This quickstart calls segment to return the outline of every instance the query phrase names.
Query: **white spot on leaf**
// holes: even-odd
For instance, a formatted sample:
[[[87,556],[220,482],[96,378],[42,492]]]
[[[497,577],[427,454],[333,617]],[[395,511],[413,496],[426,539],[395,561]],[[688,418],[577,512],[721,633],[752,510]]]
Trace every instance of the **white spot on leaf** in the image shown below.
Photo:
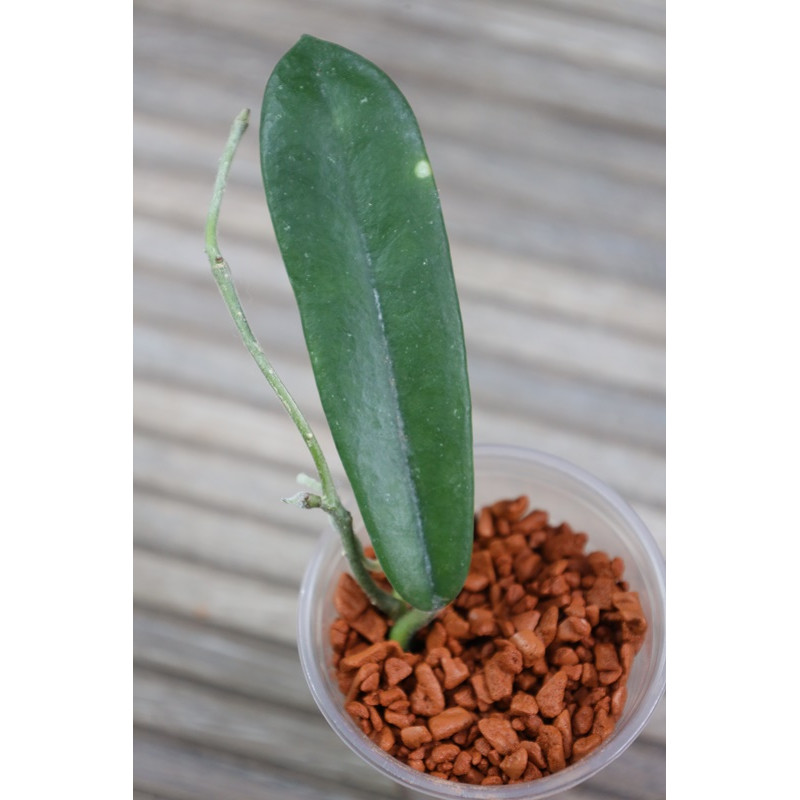
[[[431,176],[432,172],[429,162],[423,159],[417,162],[414,168],[414,173],[417,178],[423,179]]]

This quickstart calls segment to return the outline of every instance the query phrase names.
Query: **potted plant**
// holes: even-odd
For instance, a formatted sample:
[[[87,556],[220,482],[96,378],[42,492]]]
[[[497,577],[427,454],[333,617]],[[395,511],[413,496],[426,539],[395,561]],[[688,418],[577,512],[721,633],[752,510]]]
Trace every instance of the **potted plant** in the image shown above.
[[[306,575],[301,594],[298,641],[306,677],[321,710],[346,743],[390,777],[434,796],[544,797],[583,780],[624,750],[643,726],[663,691],[663,562],[655,544],[637,516],[613,492],[577,468],[545,454],[511,448],[473,448],[469,383],[460,313],[438,194],[417,121],[398,87],[375,65],[336,44],[305,36],[279,62],[265,88],[260,131],[262,173],[273,226],[298,305],[322,405],[361,517],[357,524],[340,499],[319,442],[251,331],[215,234],[229,163],[248,122],[247,110],[236,118],[220,166],[206,228],[206,247],[214,276],[245,344],[300,431],[319,474],[288,502],[325,511],[333,523]]]

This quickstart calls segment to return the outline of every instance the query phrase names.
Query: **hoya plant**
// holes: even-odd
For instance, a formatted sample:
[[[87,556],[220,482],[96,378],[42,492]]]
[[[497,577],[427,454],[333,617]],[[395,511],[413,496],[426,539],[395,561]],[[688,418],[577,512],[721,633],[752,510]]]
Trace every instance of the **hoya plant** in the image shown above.
[[[410,106],[395,84],[375,65],[343,47],[304,35],[276,66],[266,86],[261,113],[259,139],[263,184],[275,234],[298,306],[308,352],[326,419],[378,562],[369,559],[353,530],[352,514],[343,506],[316,436],[275,371],[249,325],[217,241],[217,219],[231,160],[249,119],[247,109],[235,119],[220,165],[206,228],[206,249],[217,284],[249,351],[295,423],[313,459],[318,476],[291,502],[327,512],[340,535],[353,575],[372,602],[394,621],[390,636],[406,647],[413,633],[460,592],[469,568],[473,534],[473,481],[471,405],[461,317],[439,197],[419,127]],[[384,572],[394,591],[384,591],[370,575],[377,569]]]

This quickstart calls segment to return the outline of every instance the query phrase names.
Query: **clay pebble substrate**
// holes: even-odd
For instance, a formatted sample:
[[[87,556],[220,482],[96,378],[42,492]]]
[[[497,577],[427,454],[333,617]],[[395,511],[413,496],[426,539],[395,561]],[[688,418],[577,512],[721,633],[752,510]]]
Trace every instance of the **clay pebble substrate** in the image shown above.
[[[420,772],[453,781],[486,785],[525,782],[557,772],[595,749],[613,730],[625,704],[627,680],[635,654],[642,646],[647,626],[638,596],[623,579],[624,562],[599,551],[584,553],[588,535],[574,532],[566,522],[552,528],[544,510],[528,511],[527,496],[484,506],[476,517],[473,555],[464,590],[417,638],[414,652],[404,652],[397,643],[386,639],[390,624],[384,615],[372,607],[350,574],[341,574],[334,598],[339,618],[331,625],[330,638],[334,652],[333,663],[347,710],[366,735],[386,752]],[[374,576],[387,587],[384,575]]]

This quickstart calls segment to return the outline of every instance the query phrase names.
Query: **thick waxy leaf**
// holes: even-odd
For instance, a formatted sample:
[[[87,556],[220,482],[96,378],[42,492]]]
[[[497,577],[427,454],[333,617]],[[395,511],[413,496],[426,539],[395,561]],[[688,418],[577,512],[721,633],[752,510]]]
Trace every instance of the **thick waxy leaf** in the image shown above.
[[[266,87],[261,120],[261,157],[266,193],[276,235],[299,306],[306,340],[324,410],[380,563],[397,592],[415,607],[426,610],[444,605],[460,591],[469,566],[472,539],[473,483],[470,399],[461,319],[438,195],[418,126],[408,103],[390,79],[374,65],[342,47],[305,36],[280,60]]]

